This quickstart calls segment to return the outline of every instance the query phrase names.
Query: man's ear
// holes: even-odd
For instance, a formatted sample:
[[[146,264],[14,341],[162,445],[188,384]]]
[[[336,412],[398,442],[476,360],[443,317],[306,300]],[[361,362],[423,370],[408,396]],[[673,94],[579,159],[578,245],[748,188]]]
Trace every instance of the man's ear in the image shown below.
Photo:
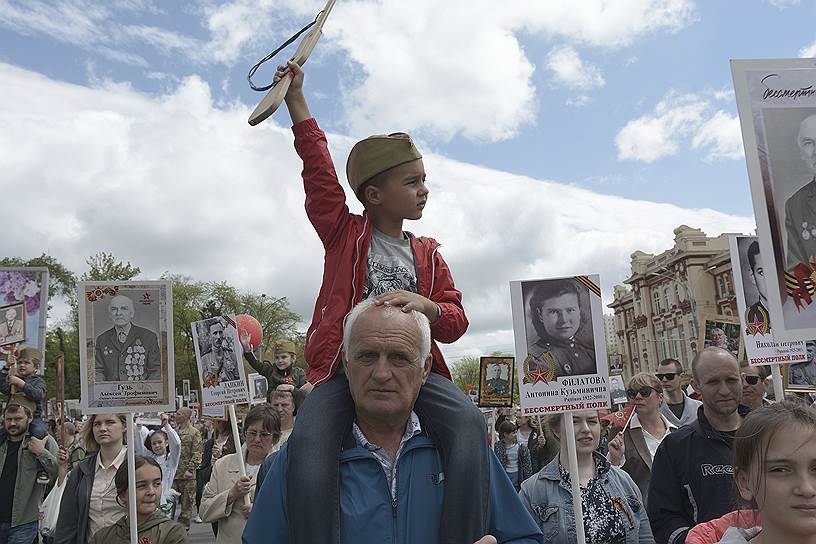
[[[695,391],[696,393],[701,394],[699,381],[698,383],[697,380],[693,378],[690,383]]]
[[[422,380],[423,385],[428,377],[432,368],[433,356],[430,352],[423,363]]]

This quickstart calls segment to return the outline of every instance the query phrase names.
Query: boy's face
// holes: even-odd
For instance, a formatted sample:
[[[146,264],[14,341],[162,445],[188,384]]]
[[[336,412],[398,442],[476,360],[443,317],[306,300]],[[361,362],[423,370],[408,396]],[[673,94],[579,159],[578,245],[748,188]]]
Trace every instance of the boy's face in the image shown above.
[[[35,371],[36,366],[32,360],[28,359],[21,359],[23,358],[17,360],[17,375],[23,377],[31,375]]]
[[[394,167],[388,174],[387,180],[377,190],[376,197],[369,202],[379,207],[386,216],[401,219],[417,220],[421,218],[429,192],[425,184],[426,175],[422,158],[417,160]]]

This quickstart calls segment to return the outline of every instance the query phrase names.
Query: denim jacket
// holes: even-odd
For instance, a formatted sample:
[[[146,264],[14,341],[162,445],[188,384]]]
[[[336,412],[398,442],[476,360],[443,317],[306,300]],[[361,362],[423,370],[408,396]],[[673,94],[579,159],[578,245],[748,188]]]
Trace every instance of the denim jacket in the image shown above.
[[[562,483],[559,470],[560,454],[540,471],[521,485],[520,498],[544,534],[543,544],[574,544],[577,540],[575,520],[571,490]],[[654,540],[640,492],[629,475],[616,467],[610,467],[610,471],[602,476],[602,483],[609,496],[613,499],[618,498],[626,511],[618,513],[624,517],[624,525],[626,529],[625,541],[619,544],[654,544]]]

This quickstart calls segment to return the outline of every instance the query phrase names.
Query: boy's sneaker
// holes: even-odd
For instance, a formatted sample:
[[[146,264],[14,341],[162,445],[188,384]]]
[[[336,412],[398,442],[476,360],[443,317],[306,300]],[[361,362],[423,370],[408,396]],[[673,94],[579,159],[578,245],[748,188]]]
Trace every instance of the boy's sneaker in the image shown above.
[[[45,471],[42,471],[37,473],[36,483],[42,485],[47,485],[50,481],[50,479],[48,475]]]

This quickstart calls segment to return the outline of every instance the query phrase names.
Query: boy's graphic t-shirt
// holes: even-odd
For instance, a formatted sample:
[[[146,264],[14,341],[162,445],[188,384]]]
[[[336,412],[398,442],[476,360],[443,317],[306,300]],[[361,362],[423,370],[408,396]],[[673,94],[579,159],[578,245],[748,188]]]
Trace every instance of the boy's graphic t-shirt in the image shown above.
[[[374,228],[367,263],[367,272],[363,299],[374,297],[386,292],[397,290],[404,290],[414,292],[418,292],[417,280],[414,259],[409,239],[399,240],[390,237]]]

